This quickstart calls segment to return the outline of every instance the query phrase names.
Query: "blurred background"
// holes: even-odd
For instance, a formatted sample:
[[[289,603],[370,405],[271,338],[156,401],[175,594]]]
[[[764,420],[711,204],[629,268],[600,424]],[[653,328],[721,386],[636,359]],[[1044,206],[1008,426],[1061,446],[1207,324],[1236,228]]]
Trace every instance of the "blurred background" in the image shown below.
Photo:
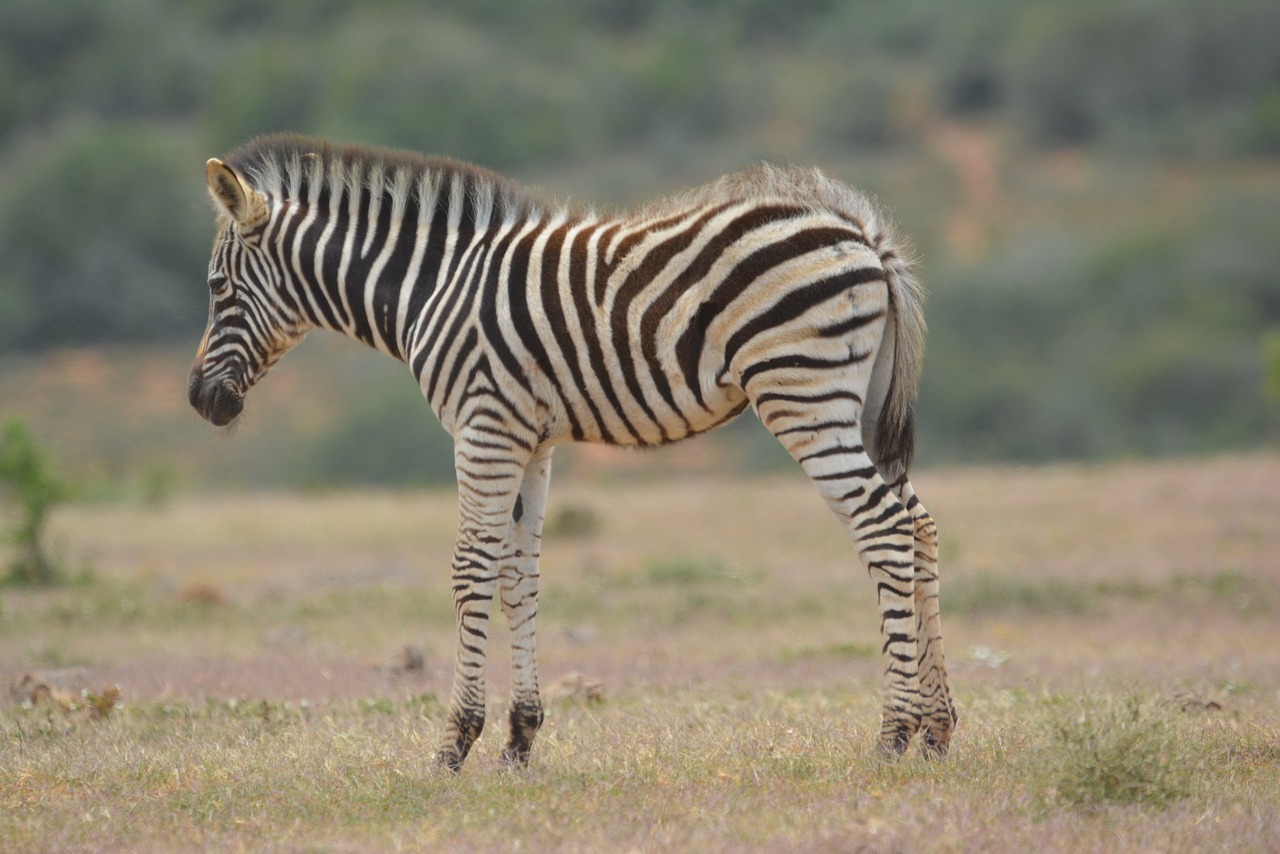
[[[231,438],[219,436],[186,406],[185,376],[206,318],[205,268],[215,226],[203,185],[203,162],[261,133],[282,130],[448,155],[485,165],[559,196],[622,205],[710,179],[762,159],[813,164],[882,198],[915,240],[930,290],[928,355],[919,405],[922,465],[1101,460],[1253,449],[1275,441],[1280,429],[1280,8],[1273,0],[1132,0],[1055,4],[1000,0],[851,3],[844,0],[703,0],[697,3],[573,0],[409,2],[405,0],[4,0],[0,23],[0,422],[17,417],[87,495],[156,498],[187,490],[431,484],[451,480],[451,448],[404,367],[335,336],[316,333],[251,395],[243,423]],[[656,455],[564,448],[556,461],[559,474],[619,476],[713,470],[752,472],[793,465],[750,415],[727,429]]]

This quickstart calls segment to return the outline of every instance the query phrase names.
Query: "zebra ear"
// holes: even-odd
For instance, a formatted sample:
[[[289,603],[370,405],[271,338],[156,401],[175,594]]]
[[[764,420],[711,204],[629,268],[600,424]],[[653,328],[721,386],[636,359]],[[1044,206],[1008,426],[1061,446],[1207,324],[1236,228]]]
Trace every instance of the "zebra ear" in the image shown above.
[[[220,213],[228,218],[242,228],[255,225],[267,216],[267,206],[265,197],[247,184],[236,171],[214,157],[206,162],[206,177],[208,190]]]

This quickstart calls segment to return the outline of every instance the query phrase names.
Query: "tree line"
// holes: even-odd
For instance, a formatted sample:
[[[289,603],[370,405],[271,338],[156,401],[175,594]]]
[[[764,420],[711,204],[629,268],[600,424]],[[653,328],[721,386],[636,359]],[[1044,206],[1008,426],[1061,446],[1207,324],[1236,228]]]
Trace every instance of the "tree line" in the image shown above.
[[[212,233],[199,164],[258,133],[283,129],[451,155],[526,177],[573,174],[593,162],[597,196],[671,183],[678,173],[705,179],[759,157],[836,165],[836,173],[888,188],[907,230],[918,234],[932,291],[930,348],[921,411],[942,458],[1079,458],[1248,446],[1262,440],[1276,417],[1263,389],[1263,339],[1280,325],[1277,172],[1280,149],[1280,5],[1263,0],[1178,0],[1029,4],[1008,0],[852,4],[830,0],[633,3],[628,0],[445,0],[431,4],[394,0],[257,3],[246,0],[12,0],[0,6],[0,77],[12,82],[0,94],[0,356],[72,346],[189,343],[204,318],[203,269]],[[955,204],[954,180],[883,178],[937,158],[921,141],[939,121],[976,127],[1005,146],[1006,164],[1023,176],[1006,221],[976,254],[953,252],[940,211]],[[1018,223],[1020,206],[1053,209],[1053,194],[1035,183],[1036,168],[1066,151],[1085,158],[1093,175],[1064,212],[1031,229]],[[1141,199],[1158,177],[1125,193],[1134,166],[1161,175],[1188,175],[1185,204],[1175,216],[1162,199]],[[1101,225],[1118,206],[1131,211],[1128,223]]]

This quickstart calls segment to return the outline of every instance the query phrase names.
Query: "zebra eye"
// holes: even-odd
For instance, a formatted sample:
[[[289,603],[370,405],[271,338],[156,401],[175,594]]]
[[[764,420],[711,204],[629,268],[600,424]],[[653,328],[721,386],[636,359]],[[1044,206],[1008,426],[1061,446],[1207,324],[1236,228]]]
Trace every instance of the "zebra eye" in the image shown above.
[[[220,295],[225,293],[229,285],[229,281],[228,277],[220,273],[210,276],[208,281],[209,287],[212,293],[216,295]]]

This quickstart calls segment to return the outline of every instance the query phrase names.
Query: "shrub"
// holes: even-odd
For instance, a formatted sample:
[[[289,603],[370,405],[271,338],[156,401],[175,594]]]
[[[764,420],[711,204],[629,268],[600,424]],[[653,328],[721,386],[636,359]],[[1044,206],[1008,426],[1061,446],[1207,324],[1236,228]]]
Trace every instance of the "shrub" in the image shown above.
[[[1271,408],[1275,423],[1276,437],[1280,438],[1280,329],[1273,329],[1266,332],[1262,340],[1264,383],[1264,396]]]
[[[7,422],[0,446],[0,486],[10,493],[17,510],[18,522],[8,536],[18,552],[9,566],[6,578],[7,582],[35,585],[49,585],[57,582],[61,575],[49,554],[45,541],[45,530],[50,511],[70,495],[69,487],[55,475],[45,454],[30,437],[24,425],[16,418]]]
[[[1176,730],[1173,708],[1153,705],[1132,694],[1124,698],[1085,699],[1078,709],[1061,709],[1054,720],[1043,768],[1051,777],[1047,789],[1061,805],[1089,807],[1113,803],[1161,807],[1192,794],[1201,769]]]
[[[547,517],[544,522],[543,535],[549,537],[574,538],[589,537],[599,532],[601,525],[601,518],[591,507],[571,504],[562,507],[555,513]]]

